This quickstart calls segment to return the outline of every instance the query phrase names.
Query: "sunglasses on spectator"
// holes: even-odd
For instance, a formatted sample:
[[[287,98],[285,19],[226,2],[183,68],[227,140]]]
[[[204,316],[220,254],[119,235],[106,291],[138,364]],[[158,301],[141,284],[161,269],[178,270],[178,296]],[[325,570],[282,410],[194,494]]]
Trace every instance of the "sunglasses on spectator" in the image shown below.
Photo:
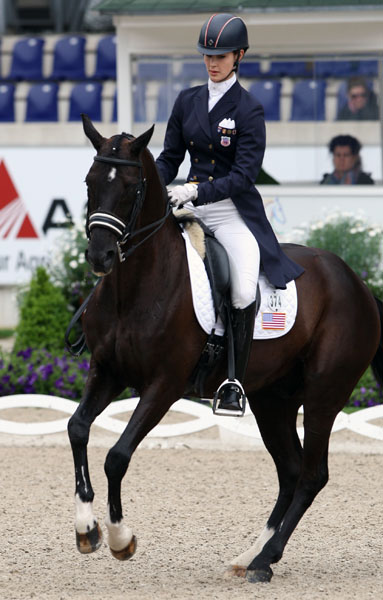
[[[367,97],[367,93],[363,92],[364,93],[351,93],[350,95],[352,99],[355,99],[359,97]]]

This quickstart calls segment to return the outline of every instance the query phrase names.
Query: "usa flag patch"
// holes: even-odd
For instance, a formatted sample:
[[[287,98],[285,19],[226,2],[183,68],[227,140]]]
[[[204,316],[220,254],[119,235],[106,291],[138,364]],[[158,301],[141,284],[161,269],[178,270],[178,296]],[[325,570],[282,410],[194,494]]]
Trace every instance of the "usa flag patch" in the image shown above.
[[[285,329],[286,323],[286,313],[276,312],[271,312],[269,313],[262,313],[262,329],[266,330],[281,330]]]

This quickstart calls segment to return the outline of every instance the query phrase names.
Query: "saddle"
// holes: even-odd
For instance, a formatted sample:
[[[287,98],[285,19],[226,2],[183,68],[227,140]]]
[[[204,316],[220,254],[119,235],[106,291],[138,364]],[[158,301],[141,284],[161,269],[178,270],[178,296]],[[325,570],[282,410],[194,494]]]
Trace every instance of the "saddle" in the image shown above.
[[[215,328],[211,332],[198,362],[191,376],[189,383],[191,388],[196,390],[202,399],[204,395],[204,384],[207,377],[214,367],[223,356],[225,350],[227,350],[228,362],[228,377],[234,378],[235,371],[233,338],[231,330],[231,321],[230,272],[228,255],[224,247],[217,239],[212,231],[202,222],[189,212],[185,211],[180,215],[175,214],[180,227],[187,229],[193,224],[197,223],[204,233],[204,247],[202,256],[211,289],[216,321],[220,318],[225,330],[225,337],[215,335]],[[259,285],[257,285],[256,302],[256,311],[258,311],[261,299]],[[198,252],[202,253],[199,247]]]

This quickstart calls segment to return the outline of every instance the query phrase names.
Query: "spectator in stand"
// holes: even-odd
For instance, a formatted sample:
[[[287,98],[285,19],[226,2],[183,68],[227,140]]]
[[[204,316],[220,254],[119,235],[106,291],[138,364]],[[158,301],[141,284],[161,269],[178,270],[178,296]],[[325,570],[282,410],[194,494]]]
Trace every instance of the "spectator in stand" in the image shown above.
[[[379,109],[376,96],[363,77],[353,77],[349,79],[347,86],[347,103],[340,109],[336,120],[379,120]]]
[[[355,184],[362,185],[375,184],[370,175],[362,171],[362,164],[360,155],[361,145],[359,141],[354,137],[350,135],[338,135],[331,140],[329,144],[329,150],[333,155],[334,171],[329,174],[325,173],[320,184],[330,185],[339,184],[344,185]]]

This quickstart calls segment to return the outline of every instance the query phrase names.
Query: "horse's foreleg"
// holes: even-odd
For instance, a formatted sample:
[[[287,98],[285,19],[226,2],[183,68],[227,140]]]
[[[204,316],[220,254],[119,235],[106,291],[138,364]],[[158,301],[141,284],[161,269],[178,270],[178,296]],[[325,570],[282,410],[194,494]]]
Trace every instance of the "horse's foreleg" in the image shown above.
[[[100,547],[102,540],[102,533],[99,525],[93,513],[93,504],[94,494],[90,479],[88,467],[87,449],[90,427],[94,420],[104,409],[114,397],[113,388],[107,378],[100,376],[93,367],[86,386],[83,399],[69,421],[68,426],[68,433],[73,454],[75,473],[75,524],[77,549],[82,553],[90,553],[95,551]]]
[[[163,385],[153,386],[141,394],[141,398],[125,430],[116,444],[108,453],[105,463],[105,471],[108,481],[108,511],[105,523],[108,529],[110,550],[114,557],[123,560],[127,560],[134,554],[136,547],[136,539],[131,528],[124,524],[121,500],[121,482],[128,468],[132,454],[145,436],[156,426],[172,405],[183,392],[176,393],[169,389],[169,381]]]
[[[244,577],[250,563],[262,550],[264,546],[274,534],[281,522],[293,498],[297,482],[301,471],[302,455],[302,448],[296,430],[297,403],[290,402],[284,398],[282,400],[269,394],[264,398],[258,395],[255,402],[249,401],[256,418],[259,429],[266,447],[273,459],[277,470],[280,489],[276,503],[264,528],[254,544],[246,551],[232,560],[225,574],[227,576],[237,576]]]

